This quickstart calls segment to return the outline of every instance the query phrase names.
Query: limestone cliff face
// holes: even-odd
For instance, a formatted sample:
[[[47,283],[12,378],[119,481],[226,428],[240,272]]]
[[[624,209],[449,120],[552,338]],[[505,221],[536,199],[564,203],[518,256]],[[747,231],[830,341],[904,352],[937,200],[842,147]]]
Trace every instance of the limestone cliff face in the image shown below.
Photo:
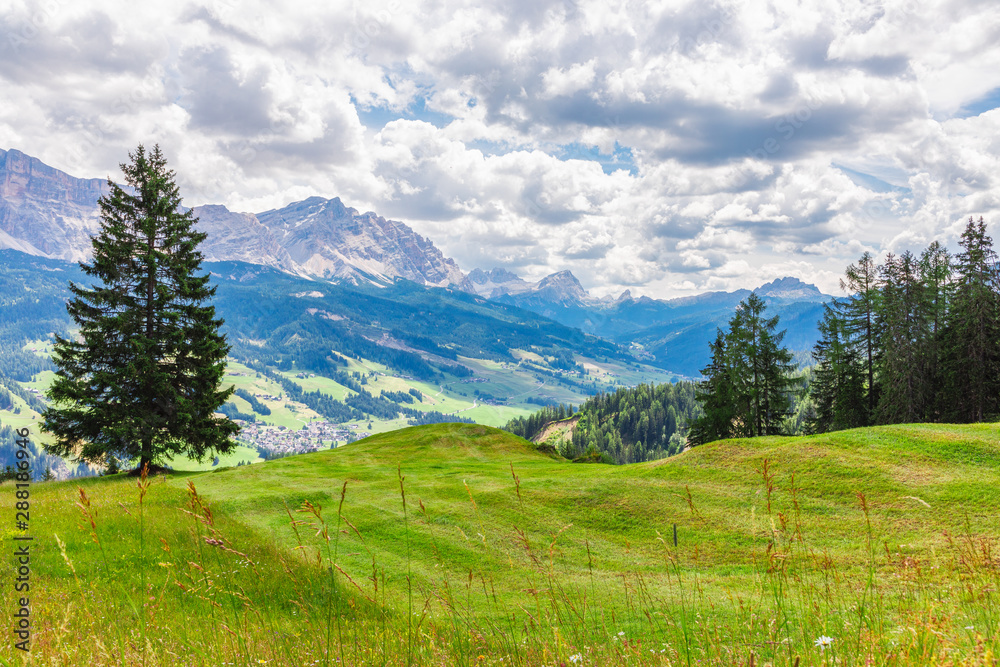
[[[100,229],[97,200],[108,191],[106,180],[98,179],[76,179],[16,150],[0,151],[0,248],[11,248],[35,255],[77,261],[91,254],[90,237]]]
[[[262,225],[254,214],[231,212],[223,205],[204,205],[193,208],[193,213],[198,219],[196,229],[209,234],[200,249],[207,261],[239,261],[270,266],[283,270],[296,272],[297,267],[287,252],[274,238],[269,229]]]
[[[277,210],[268,211],[257,215],[261,223],[270,230],[277,242],[287,250],[292,260],[308,274],[356,281],[367,276],[378,278],[403,278],[426,285],[443,286],[462,283],[464,275],[454,261],[446,257],[429,241],[401,222],[388,220],[371,212],[359,214],[357,210],[345,206],[339,198],[327,199],[313,197]]]
[[[439,286],[458,285],[466,278],[455,262],[445,256],[432,243],[401,222],[388,220],[371,212],[360,214],[337,199],[312,198],[259,214],[234,212],[221,205],[200,205],[193,210],[199,221],[196,228],[209,234],[201,249],[208,261],[240,261],[264,265],[304,275],[353,281],[403,278],[425,285]],[[16,150],[0,151],[0,248],[13,248],[33,255],[77,261],[91,256],[90,237],[100,229],[98,199],[109,191],[103,179],[77,179]]]

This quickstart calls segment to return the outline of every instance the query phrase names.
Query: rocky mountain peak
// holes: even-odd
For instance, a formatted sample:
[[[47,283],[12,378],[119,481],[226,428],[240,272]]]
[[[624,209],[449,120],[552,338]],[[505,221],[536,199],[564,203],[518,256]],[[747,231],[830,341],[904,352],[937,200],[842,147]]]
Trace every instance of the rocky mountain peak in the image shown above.
[[[472,270],[467,276],[468,280],[478,285],[489,283],[499,284],[509,282],[524,281],[515,274],[502,268],[494,268],[488,271],[476,268]]]
[[[564,270],[543,278],[537,285],[535,291],[543,295],[547,300],[559,303],[583,303],[590,300],[590,296],[575,276],[570,271]]]
[[[821,301],[827,299],[815,285],[805,283],[796,277],[784,277],[765,284],[755,290],[759,296],[765,297],[800,300],[812,300]]]
[[[195,208],[199,229],[209,234],[201,250],[209,261],[234,260],[269,266],[304,275],[351,280],[404,278],[421,284],[443,286],[462,283],[464,275],[456,264],[426,239],[401,222],[388,220],[372,212],[360,214],[337,198],[328,199],[316,196],[259,214],[234,212],[221,205],[208,204]],[[100,228],[98,199],[109,191],[105,179],[77,179],[17,150],[0,150],[0,248],[12,248],[32,255],[78,261],[91,256],[91,238]]]
[[[386,219],[372,212],[361,214],[355,209],[345,206],[339,198],[327,199],[313,197],[281,208],[258,214],[257,219],[274,233],[276,239],[287,251],[292,261],[309,275],[358,281],[368,278],[387,279],[402,278],[423,284],[442,286],[462,283],[464,276],[455,262],[445,256],[427,239],[417,234],[403,223]]]
[[[209,234],[201,248],[203,254],[208,261],[228,261],[232,260],[264,265],[287,271],[300,272],[287,251],[276,240],[269,229],[262,225],[254,214],[233,212],[223,205],[210,204],[196,207],[192,210],[197,219],[196,228]]]

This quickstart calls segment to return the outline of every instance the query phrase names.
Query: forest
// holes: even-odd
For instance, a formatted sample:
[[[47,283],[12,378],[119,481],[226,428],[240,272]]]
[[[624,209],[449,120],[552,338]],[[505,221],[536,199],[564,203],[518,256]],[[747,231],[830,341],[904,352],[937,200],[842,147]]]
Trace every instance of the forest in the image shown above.
[[[615,464],[637,462],[678,454],[682,448],[728,438],[825,432],[874,425],[926,422],[969,423],[1000,419],[1000,265],[983,218],[969,219],[959,242],[961,250],[954,256],[938,241],[919,253],[888,253],[880,264],[867,252],[846,270],[841,285],[847,296],[827,302],[809,367],[799,370],[784,344],[778,316],[767,317],[765,302],[753,292],[737,306],[726,331],[719,329],[710,347],[711,359],[700,382],[634,387],[592,397],[580,408],[571,441],[561,453],[572,458],[596,451]],[[548,406],[529,416],[512,420],[504,428],[530,440],[550,423],[573,416],[572,408]]]
[[[614,392],[598,394],[590,398],[575,412],[573,406],[548,406],[526,417],[514,418],[503,428],[526,439],[536,437],[548,423],[576,416],[577,421],[570,438],[560,445],[560,454],[569,458],[603,459],[609,462],[621,464],[653,460],[679,453],[685,444],[686,426],[702,413],[696,399],[696,382],[679,382],[675,384],[643,384],[630,388],[620,388]]]
[[[961,251],[953,256],[938,241],[931,244],[919,256],[908,252],[887,255],[880,265],[866,252],[858,262],[848,267],[842,286],[850,295],[827,305],[820,327],[820,339],[814,348],[815,369],[811,392],[815,414],[807,422],[808,432],[824,432],[877,424],[925,422],[970,423],[996,420],[1000,413],[1000,267],[983,219],[969,219],[960,240]]]

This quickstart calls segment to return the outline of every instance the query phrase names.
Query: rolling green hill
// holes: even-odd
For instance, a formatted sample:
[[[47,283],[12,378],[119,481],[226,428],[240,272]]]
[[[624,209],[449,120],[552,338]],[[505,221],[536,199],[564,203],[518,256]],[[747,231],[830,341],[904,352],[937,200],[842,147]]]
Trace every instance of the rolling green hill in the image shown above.
[[[583,665],[708,664],[989,664],[1000,649],[1000,550],[1000,425],[878,427],[806,437],[721,441],[660,461],[621,466],[574,464],[539,453],[528,441],[482,425],[438,424],[380,434],[343,447],[250,466],[153,478],[140,507],[136,478],[120,476],[33,485],[31,498],[34,658],[60,664],[140,664],[145,645],[146,664],[328,664],[337,664]],[[8,483],[0,491],[5,510],[12,518],[14,498]],[[9,521],[3,530],[3,549],[12,554],[14,531]],[[5,585],[3,605],[12,609],[12,591]]]

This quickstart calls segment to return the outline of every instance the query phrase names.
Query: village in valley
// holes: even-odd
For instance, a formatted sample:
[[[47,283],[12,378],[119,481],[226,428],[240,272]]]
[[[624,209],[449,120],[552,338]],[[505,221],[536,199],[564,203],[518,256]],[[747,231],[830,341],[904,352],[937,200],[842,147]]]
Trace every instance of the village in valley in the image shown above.
[[[336,424],[328,421],[318,420],[304,424],[297,430],[279,426],[268,425],[258,422],[246,422],[236,419],[235,422],[241,426],[242,430],[238,439],[247,446],[256,449],[263,459],[273,459],[295,454],[319,451],[355,441],[370,436],[369,432],[359,430],[358,424]]]

